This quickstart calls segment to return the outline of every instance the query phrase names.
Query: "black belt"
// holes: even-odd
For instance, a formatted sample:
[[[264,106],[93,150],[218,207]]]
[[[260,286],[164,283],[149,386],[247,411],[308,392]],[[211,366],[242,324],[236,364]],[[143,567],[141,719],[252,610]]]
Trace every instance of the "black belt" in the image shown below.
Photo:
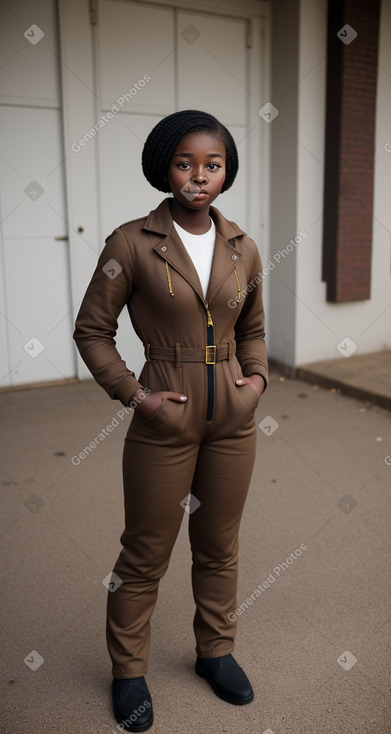
[[[235,351],[231,342],[227,342],[219,345],[210,345],[200,348],[190,348],[182,347],[179,343],[172,347],[155,347],[149,344],[145,345],[145,357],[147,361],[156,360],[170,361],[175,362],[177,366],[184,362],[198,362],[211,365],[224,360],[229,360],[234,355]]]

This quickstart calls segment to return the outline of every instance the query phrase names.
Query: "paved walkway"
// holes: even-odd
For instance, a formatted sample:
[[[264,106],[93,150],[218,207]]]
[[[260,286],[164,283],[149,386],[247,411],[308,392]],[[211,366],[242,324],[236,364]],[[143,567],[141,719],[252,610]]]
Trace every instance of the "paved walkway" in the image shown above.
[[[156,713],[152,734],[358,734],[390,734],[391,720],[388,697],[391,625],[389,569],[391,537],[389,515],[391,475],[391,415],[388,411],[297,380],[282,379],[276,371],[257,410],[259,453],[241,528],[240,574],[237,604],[241,606],[235,654],[253,683],[256,699],[248,706],[234,707],[220,700],[194,672],[193,605],[190,581],[190,555],[185,517],[168,572],[162,582],[154,616],[148,679]],[[2,470],[0,549],[2,577],[0,731],[6,734],[108,734],[118,731],[110,707],[110,665],[105,646],[105,607],[107,590],[102,582],[109,574],[118,553],[122,521],[121,456],[123,439],[129,418],[121,416],[121,405],[111,400],[91,381],[0,394]],[[85,447],[104,429],[107,435],[86,458],[80,458]]]
[[[340,358],[303,365],[298,368],[297,377],[313,384],[340,390],[344,394],[372,403],[391,410],[391,352],[386,350],[363,355],[349,352],[356,347],[351,340],[345,339],[340,345],[341,354],[349,358]]]

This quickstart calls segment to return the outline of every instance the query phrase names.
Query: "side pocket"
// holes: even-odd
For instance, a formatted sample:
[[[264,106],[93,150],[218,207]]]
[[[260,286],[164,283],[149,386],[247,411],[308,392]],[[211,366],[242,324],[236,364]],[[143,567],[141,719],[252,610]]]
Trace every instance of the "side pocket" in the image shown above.
[[[141,418],[142,422],[145,424],[154,419],[162,408],[166,401],[166,398],[164,398],[163,397],[162,402],[158,408],[156,410],[150,417],[145,419]]]
[[[236,386],[236,388],[241,394],[242,392],[242,396],[246,401],[246,403],[250,406],[252,410],[255,410],[259,402],[260,398],[253,388],[248,384],[240,386]]]

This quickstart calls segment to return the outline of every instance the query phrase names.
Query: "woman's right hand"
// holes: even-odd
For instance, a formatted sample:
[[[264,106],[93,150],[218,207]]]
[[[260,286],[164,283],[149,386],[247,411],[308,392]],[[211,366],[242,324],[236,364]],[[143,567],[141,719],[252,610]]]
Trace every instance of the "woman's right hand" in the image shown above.
[[[151,392],[147,393],[139,387],[132,397],[130,402],[136,402],[136,407],[135,409],[143,420],[147,420],[155,414],[165,400],[172,400],[180,403],[187,401],[187,396],[177,392],[165,391]],[[143,394],[142,398],[139,397]]]

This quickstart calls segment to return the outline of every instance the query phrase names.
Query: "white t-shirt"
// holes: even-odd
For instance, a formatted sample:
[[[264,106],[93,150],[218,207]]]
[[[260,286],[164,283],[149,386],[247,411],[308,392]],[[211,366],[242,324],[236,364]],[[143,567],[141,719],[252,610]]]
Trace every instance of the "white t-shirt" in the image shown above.
[[[191,258],[196,269],[200,280],[204,295],[205,296],[207,291],[210,275],[212,263],[216,233],[216,226],[210,217],[211,224],[210,228],[206,233],[199,235],[192,234],[181,227],[174,220],[173,223],[188,253]]]

